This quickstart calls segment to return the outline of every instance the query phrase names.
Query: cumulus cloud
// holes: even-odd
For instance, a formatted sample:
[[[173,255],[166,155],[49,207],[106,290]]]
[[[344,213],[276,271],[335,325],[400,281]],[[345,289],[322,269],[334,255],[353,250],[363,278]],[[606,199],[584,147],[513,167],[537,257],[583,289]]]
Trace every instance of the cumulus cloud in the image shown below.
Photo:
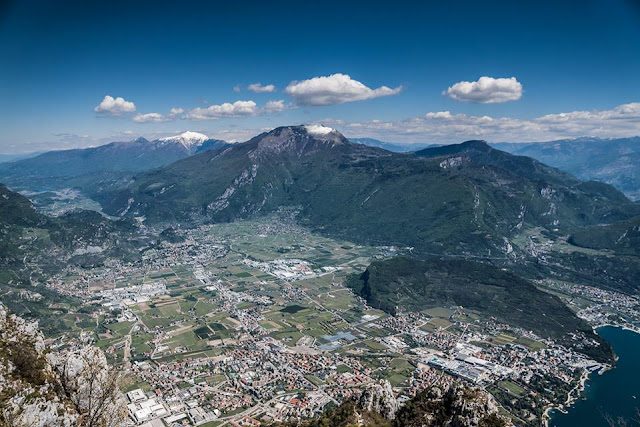
[[[133,121],[137,123],[158,122],[164,122],[170,120],[169,118],[159,113],[147,113],[145,114],[139,114],[134,117],[133,116]]]
[[[522,119],[507,117],[476,116],[463,114],[454,114],[449,111],[431,112],[421,116],[399,121],[372,120],[365,122],[345,122],[341,120],[324,120],[323,122],[337,127],[348,136],[371,137],[386,140],[414,142],[452,143],[472,139],[483,139],[495,142],[509,141],[518,142],[544,141],[585,136],[608,138],[628,137],[640,135],[640,103],[622,104],[610,110],[576,111],[546,115],[531,119]]]
[[[268,101],[263,108],[263,111],[267,113],[272,112],[279,112],[284,110],[288,107],[285,104],[284,100],[278,100],[276,101]]]
[[[218,105],[211,105],[205,108],[195,108],[191,110],[186,114],[186,118],[196,120],[213,120],[228,117],[238,117],[255,115],[259,112],[256,104],[253,100],[245,101],[240,101],[240,100],[233,103],[225,103]]]
[[[296,103],[300,105],[317,106],[324,106],[369,99],[385,96],[394,95],[402,91],[402,85],[393,89],[385,86],[374,89],[369,88],[362,83],[353,79],[348,75],[338,73],[329,76],[315,77],[307,80],[291,82],[285,89],[285,93],[292,97]]]
[[[135,112],[136,108],[134,103],[126,100],[121,97],[117,97],[115,98],[109,95],[106,95],[99,105],[94,108],[94,112],[113,115],[122,115],[122,114]]]
[[[269,84],[264,86],[260,83],[253,83],[248,86],[247,89],[255,93],[267,93],[274,92],[276,89],[274,85],[273,84]]]
[[[135,115],[132,120],[137,123],[162,122],[172,121],[177,118],[181,114],[185,111],[181,108],[175,108],[175,107],[170,110],[168,115],[164,115],[160,113],[154,113],[156,112]]]
[[[240,85],[236,85],[233,87],[233,91],[235,92],[239,92],[243,89],[242,88]]]
[[[500,103],[519,100],[522,95],[522,85],[515,77],[507,78],[496,78],[484,76],[477,81],[472,82],[464,81],[456,83],[441,93],[457,101],[461,101],[479,103]]]
[[[211,105],[207,107],[200,107],[192,109],[187,112],[181,108],[173,108],[165,115],[155,112],[135,115],[132,120],[137,123],[155,123],[171,121],[175,120],[179,118],[193,120],[214,120],[222,118],[243,117],[280,112],[291,107],[282,100],[269,101],[260,109],[254,101],[249,100],[247,101],[237,101],[233,103],[225,103],[218,105]]]
[[[426,118],[431,119],[450,119],[453,117],[450,111],[444,111],[442,112],[430,112],[426,114],[425,115]]]

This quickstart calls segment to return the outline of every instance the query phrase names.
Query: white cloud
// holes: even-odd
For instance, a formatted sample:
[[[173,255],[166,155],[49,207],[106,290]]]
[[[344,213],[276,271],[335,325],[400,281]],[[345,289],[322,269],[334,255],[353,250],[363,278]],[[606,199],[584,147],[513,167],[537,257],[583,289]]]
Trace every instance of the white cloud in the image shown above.
[[[240,100],[233,103],[225,103],[218,105],[211,105],[207,107],[200,107],[194,108],[187,112],[184,109],[175,107],[170,109],[169,113],[165,115],[160,113],[154,112],[135,115],[132,120],[137,123],[155,123],[172,121],[179,118],[183,119],[198,120],[214,120],[223,118],[254,116],[262,114],[277,113],[293,107],[290,105],[286,105],[284,100],[276,100],[268,101],[262,108],[258,108],[257,104],[251,100],[244,101]]]
[[[243,88],[239,85],[235,85],[233,88],[233,91],[236,92],[236,93],[241,91],[242,89]]]
[[[284,110],[288,107],[285,104],[284,100],[278,100],[276,101],[268,101],[263,108],[263,111],[268,113],[271,112],[279,112]]]
[[[425,115],[426,118],[433,119],[450,119],[453,117],[450,111],[445,111],[441,112],[430,112]]]
[[[294,99],[296,103],[300,105],[319,106],[333,105],[346,102],[370,99],[385,96],[394,95],[398,93],[402,90],[402,86],[393,89],[383,86],[373,90],[362,83],[353,79],[348,75],[338,73],[328,76],[320,77],[316,77],[307,80],[291,82],[285,89],[285,92]]]
[[[359,137],[371,137],[389,141],[451,143],[472,139],[483,139],[495,142],[509,141],[514,142],[544,141],[585,136],[608,138],[630,137],[640,135],[640,102],[621,105],[609,110],[577,111],[547,115],[531,119],[522,119],[506,117],[474,116],[463,114],[453,114],[449,111],[431,112],[421,116],[399,121],[372,120],[365,122],[345,122],[341,120],[323,120],[324,123],[337,127],[348,136]]]
[[[308,133],[315,135],[326,135],[334,131],[334,129],[330,127],[328,127],[321,125],[306,125],[305,128]]]
[[[500,103],[518,100],[522,97],[522,85],[515,77],[507,78],[495,78],[483,76],[478,81],[472,82],[464,81],[456,83],[441,93],[455,100],[460,101],[479,103]]]
[[[124,100],[122,97],[113,98],[112,96],[106,95],[99,105],[94,108],[94,112],[115,115],[120,115],[126,113],[130,113],[135,112],[136,108],[134,103],[129,101]]]
[[[254,101],[249,100],[247,101],[237,101],[233,103],[225,103],[218,105],[214,105],[204,108],[195,108],[186,113],[182,118],[194,120],[214,120],[222,118],[242,117],[253,116],[264,114],[280,112],[291,107],[285,104],[284,100],[269,101],[260,109]]]
[[[205,108],[194,108],[187,113],[185,118],[196,120],[213,120],[226,117],[239,117],[256,115],[258,111],[257,105],[254,101],[251,100],[247,101],[237,101],[233,103],[225,103],[218,105],[211,105]]]
[[[171,121],[177,118],[178,114],[179,115],[185,112],[182,108],[177,108],[173,107],[166,116],[162,114],[153,112],[144,114],[139,114],[133,117],[133,121],[138,123],[159,122],[164,122]]]
[[[273,84],[269,84],[264,86],[260,83],[253,83],[248,86],[247,89],[255,93],[267,93],[274,92],[276,88]]]
[[[159,113],[148,113],[144,114],[139,114],[134,117],[133,116],[133,121],[137,123],[158,122],[164,122],[170,120],[168,117],[166,117]]]

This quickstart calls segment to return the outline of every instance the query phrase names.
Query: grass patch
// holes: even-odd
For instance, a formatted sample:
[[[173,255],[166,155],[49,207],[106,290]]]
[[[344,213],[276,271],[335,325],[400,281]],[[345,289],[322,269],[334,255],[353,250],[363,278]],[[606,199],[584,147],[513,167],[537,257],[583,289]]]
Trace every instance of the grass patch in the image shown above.
[[[498,383],[498,385],[517,397],[521,397],[525,395],[526,394],[526,390],[517,384],[514,383],[510,381],[502,381]]]

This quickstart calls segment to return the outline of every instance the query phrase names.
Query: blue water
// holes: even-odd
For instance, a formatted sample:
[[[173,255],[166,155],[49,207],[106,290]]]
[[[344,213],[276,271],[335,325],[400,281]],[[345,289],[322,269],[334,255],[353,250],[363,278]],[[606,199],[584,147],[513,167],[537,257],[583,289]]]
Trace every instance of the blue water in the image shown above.
[[[556,410],[549,424],[550,426],[563,427],[585,426],[594,427],[609,427],[606,417],[610,417],[617,425],[623,425],[617,421],[624,418],[627,426],[640,425],[640,334],[614,327],[603,327],[597,331],[601,336],[611,344],[619,358],[617,366],[601,375],[595,373],[591,375],[582,394],[587,400],[577,400],[569,410],[568,414],[563,414]]]

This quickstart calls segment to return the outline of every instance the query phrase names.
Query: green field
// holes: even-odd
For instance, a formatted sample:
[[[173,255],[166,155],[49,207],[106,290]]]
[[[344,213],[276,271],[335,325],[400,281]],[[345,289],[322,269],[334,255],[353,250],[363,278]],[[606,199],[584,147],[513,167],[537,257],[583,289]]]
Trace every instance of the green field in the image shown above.
[[[517,397],[521,397],[525,395],[526,394],[526,390],[520,386],[510,381],[502,381],[498,383],[499,386],[505,389]]]

